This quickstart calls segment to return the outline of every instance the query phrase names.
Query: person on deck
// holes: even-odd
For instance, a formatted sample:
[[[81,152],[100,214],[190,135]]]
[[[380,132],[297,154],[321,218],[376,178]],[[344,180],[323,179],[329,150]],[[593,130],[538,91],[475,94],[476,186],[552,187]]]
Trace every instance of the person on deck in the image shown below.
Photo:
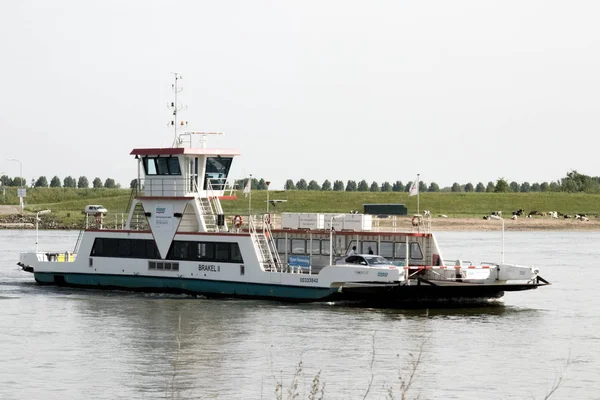
[[[353,246],[352,249],[349,250],[347,254],[347,256],[355,255],[356,253],[356,246]]]
[[[371,247],[369,245],[368,250],[368,254],[373,255],[374,253]]]

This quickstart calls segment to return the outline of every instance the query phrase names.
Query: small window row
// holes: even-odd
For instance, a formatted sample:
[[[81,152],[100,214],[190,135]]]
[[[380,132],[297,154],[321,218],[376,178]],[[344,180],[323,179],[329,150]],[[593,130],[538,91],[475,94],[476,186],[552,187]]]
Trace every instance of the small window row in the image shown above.
[[[156,270],[175,271],[179,271],[179,263],[175,262],[165,262],[149,261],[148,265],[148,269],[151,270]]]
[[[181,170],[178,157],[169,156],[167,157],[153,157],[143,156],[143,162],[144,170],[146,175],[181,175]]]
[[[329,256],[330,252],[330,241],[327,239],[311,239],[287,239],[287,253],[295,255],[322,255]],[[374,253],[390,259],[406,259],[406,242],[380,242],[378,247],[378,242],[374,241],[362,241],[358,250],[359,254],[369,254],[370,250]],[[419,242],[409,242],[410,259],[417,260],[423,259],[423,254]],[[286,254],[286,238],[277,238],[276,244],[279,254]],[[355,240],[350,242],[347,251],[357,244]]]

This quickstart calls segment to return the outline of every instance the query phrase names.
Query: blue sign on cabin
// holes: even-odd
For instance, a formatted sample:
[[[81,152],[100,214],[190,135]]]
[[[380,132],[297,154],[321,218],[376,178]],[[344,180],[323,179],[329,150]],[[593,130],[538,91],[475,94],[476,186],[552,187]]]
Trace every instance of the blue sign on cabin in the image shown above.
[[[310,265],[310,257],[308,256],[290,256],[289,255],[288,262],[290,266],[309,267]]]

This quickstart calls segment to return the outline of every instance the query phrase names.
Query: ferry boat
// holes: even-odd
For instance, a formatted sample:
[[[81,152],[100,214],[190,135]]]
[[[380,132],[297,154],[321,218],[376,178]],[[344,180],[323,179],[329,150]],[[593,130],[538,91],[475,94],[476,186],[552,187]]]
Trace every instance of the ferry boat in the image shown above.
[[[386,306],[415,302],[477,301],[502,297],[504,292],[530,290],[550,283],[539,276],[538,268],[502,263],[481,265],[445,260],[431,229],[431,219],[417,215],[408,229],[401,229],[387,218],[388,226],[373,216],[361,214],[282,214],[280,223],[275,224],[270,215],[225,215],[221,202],[236,198],[235,184],[229,173],[234,159],[241,154],[238,149],[207,148],[207,133],[200,133],[200,147],[192,147],[191,133],[178,134],[176,129],[173,147],[133,149],[130,153],[137,163],[138,177],[126,219],[121,227],[107,228],[100,212],[91,220],[86,212],[86,228],[81,231],[73,250],[22,252],[18,264],[24,271],[32,273],[37,283],[72,287],[182,293],[215,297],[256,298],[302,302],[347,301]]]

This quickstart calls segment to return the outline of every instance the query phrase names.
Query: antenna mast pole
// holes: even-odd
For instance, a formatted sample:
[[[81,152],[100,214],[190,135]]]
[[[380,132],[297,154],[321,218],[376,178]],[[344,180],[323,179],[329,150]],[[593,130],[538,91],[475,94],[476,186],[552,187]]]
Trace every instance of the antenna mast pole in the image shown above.
[[[177,101],[178,94],[184,89],[178,86],[178,80],[182,79],[182,75],[173,71],[175,82],[172,86],[172,89],[174,93],[174,101],[168,106],[172,111],[173,118],[170,124],[174,130],[174,136],[173,147],[177,147],[178,143],[178,139],[177,135],[179,123],[178,122],[178,112],[183,110],[187,107],[183,106],[180,106]],[[187,122],[181,121],[180,125],[183,126],[187,125]]]

